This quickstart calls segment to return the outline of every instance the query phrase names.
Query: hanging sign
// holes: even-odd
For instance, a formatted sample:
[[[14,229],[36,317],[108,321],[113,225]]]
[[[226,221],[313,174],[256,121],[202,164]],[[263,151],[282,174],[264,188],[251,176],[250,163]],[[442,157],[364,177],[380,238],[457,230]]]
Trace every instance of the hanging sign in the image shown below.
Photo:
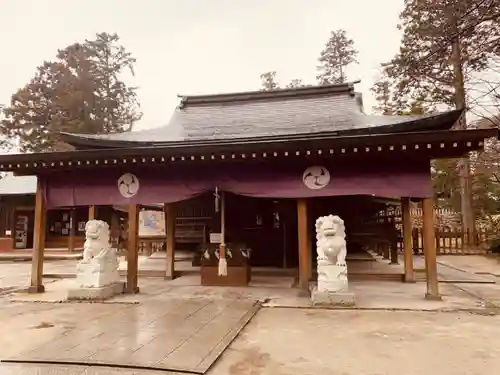
[[[220,244],[221,242],[221,233],[210,233],[210,243],[213,244]]]

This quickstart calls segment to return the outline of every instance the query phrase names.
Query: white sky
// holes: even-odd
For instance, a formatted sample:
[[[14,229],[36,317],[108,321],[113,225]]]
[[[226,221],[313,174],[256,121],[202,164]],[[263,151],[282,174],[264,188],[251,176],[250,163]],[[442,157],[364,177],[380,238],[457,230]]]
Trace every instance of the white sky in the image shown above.
[[[400,35],[396,28],[399,13],[403,7],[403,0],[121,0],[0,0],[0,30],[2,49],[0,63],[0,103],[8,104],[11,94],[26,84],[43,61],[53,59],[58,48],[92,37],[96,32],[118,32],[123,45],[137,58],[136,76],[127,82],[139,87],[139,98],[144,116],[135,129],[151,128],[167,123],[178,101],[177,94],[217,93],[260,89],[261,72],[275,70],[283,86],[294,78],[301,78],[307,83],[315,83],[317,59],[329,35],[330,30],[344,28],[354,40],[359,51],[359,64],[350,70],[349,79],[363,81],[356,88],[363,92],[366,110],[370,111],[373,104],[369,89],[376,78],[379,65],[392,57],[398,51]]]

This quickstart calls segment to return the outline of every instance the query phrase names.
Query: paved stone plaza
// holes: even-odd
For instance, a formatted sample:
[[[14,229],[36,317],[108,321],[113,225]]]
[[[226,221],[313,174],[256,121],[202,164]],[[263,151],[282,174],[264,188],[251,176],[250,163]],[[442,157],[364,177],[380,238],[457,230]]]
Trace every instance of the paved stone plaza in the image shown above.
[[[457,272],[462,273],[461,282],[440,284],[444,302],[423,300],[425,284],[408,284],[386,281],[368,281],[351,283],[364,310],[332,310],[301,308],[307,306],[307,298],[298,296],[295,290],[289,287],[287,277],[272,285],[262,277],[251,288],[230,288],[200,287],[195,274],[172,281],[155,278],[140,278],[141,295],[124,296],[107,303],[50,303],[71,280],[47,280],[47,293],[33,298],[22,293],[4,294],[0,300],[0,358],[6,360],[61,362],[57,364],[0,363],[1,375],[62,374],[101,375],[105,374],[146,375],[170,372],[124,368],[120,369],[85,365],[107,364],[156,367],[164,370],[175,369],[190,373],[245,375],[250,374],[399,374],[439,373],[443,375],[468,374],[497,375],[500,364],[498,303],[500,292],[499,284],[479,282],[478,276],[494,281],[495,260],[468,256],[467,269],[459,267],[464,258],[447,257],[441,261],[447,264],[442,270],[455,278]],[[2,263],[0,267],[0,274],[12,284],[8,287],[21,287],[29,274],[29,263]],[[47,268],[64,272],[66,261],[49,263]],[[250,320],[233,342],[233,336]],[[255,301],[264,302],[259,311]],[[63,362],[76,362],[82,365],[68,365]]]
[[[212,364],[258,309],[258,305],[250,299],[229,298],[219,299],[198,298],[186,299],[173,298],[166,301],[149,301],[138,304],[96,304],[86,303],[58,305],[54,304],[13,304],[0,313],[3,321],[9,321],[8,325],[2,329],[0,352],[3,360],[12,360],[44,362],[107,364],[180,370],[205,373]]]

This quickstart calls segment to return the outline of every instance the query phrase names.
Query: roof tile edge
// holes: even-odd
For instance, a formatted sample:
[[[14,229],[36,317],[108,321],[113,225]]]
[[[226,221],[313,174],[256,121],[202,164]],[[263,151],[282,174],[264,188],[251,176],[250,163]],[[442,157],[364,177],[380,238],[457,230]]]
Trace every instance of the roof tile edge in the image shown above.
[[[333,95],[340,95],[345,94],[354,97],[356,94],[353,86],[361,81],[355,81],[346,83],[314,86],[309,86],[293,88],[284,88],[273,90],[265,90],[241,92],[215,94],[197,95],[178,95],[180,102],[177,108],[181,109],[189,105],[196,105],[217,104],[254,101],[291,98],[301,98],[310,96]]]

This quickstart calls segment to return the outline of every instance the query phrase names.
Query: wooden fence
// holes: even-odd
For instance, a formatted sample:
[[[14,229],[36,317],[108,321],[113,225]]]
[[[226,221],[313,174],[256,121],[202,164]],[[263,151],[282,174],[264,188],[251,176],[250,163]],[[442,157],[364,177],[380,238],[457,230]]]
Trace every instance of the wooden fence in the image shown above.
[[[436,250],[439,255],[449,254],[462,255],[485,254],[488,250],[489,234],[485,229],[477,229],[475,236],[468,232],[464,232],[461,230],[442,228],[435,231],[436,245]],[[165,238],[150,238],[144,237],[139,239],[139,253],[148,256],[157,251],[165,250]],[[423,254],[423,243],[422,228],[413,228],[412,236],[413,240],[413,250],[415,254]],[[403,250],[403,246],[401,242],[398,243],[399,252]]]
[[[437,253],[441,255],[446,254],[468,255],[471,254],[485,254],[488,249],[488,233],[482,229],[478,229],[475,234],[475,235],[466,231],[442,228],[444,229],[436,229],[436,247]],[[414,253],[423,253],[423,243],[422,228],[414,228],[412,233],[413,241],[413,247]]]

